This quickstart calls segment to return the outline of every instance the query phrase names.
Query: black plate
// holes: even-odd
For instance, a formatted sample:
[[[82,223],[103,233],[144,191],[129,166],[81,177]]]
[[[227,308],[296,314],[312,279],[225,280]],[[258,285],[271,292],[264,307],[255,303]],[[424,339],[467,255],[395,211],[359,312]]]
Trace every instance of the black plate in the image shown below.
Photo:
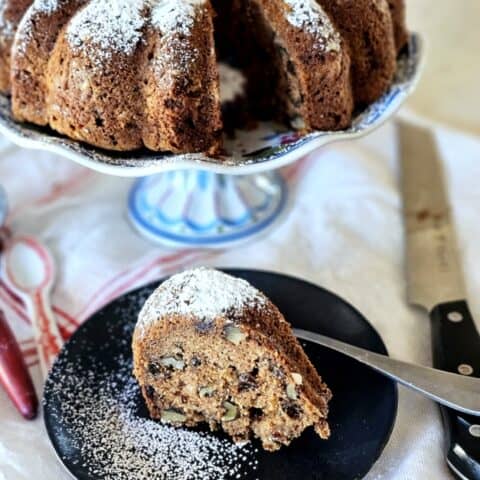
[[[302,342],[309,357],[334,393],[329,418],[333,436],[324,442],[309,429],[289,446],[275,453],[268,453],[253,447],[246,453],[247,460],[241,470],[241,478],[287,480],[329,479],[342,480],[362,478],[377,460],[390,436],[397,410],[397,389],[393,382],[346,357],[313,344]],[[98,419],[94,408],[80,414],[69,407],[69,400],[80,396],[80,388],[91,387],[95,393],[102,375],[120,373],[117,388],[121,391],[125,369],[125,362],[131,361],[130,338],[140,305],[158,284],[158,282],[117,299],[90,318],[73,336],[63,349],[47,380],[44,397],[44,415],[48,434],[59,457],[71,473],[79,479],[110,478],[107,473],[110,463],[108,454],[95,460],[85,455],[82,446],[82,429],[92,428],[99,436]],[[311,330],[383,354],[387,353],[380,336],[361,314],[340,298],[325,290],[301,280],[279,274],[245,270],[230,270],[234,275],[244,278],[268,295],[295,327]],[[141,396],[136,390],[133,400],[138,417],[147,417]],[[248,463],[254,457],[258,462],[256,470],[249,470]],[[137,475],[133,471],[127,479],[135,480]]]

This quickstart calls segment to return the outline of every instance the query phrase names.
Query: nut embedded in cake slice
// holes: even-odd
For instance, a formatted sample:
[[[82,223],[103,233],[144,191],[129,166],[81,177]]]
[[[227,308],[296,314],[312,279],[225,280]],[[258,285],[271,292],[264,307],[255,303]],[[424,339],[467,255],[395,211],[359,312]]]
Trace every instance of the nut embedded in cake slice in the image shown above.
[[[297,340],[293,335],[290,326],[274,304],[263,294],[245,281],[215,270],[200,268],[178,274],[163,283],[149,298],[140,313],[133,339],[134,374],[139,383],[151,417],[178,426],[193,426],[206,422],[212,430],[221,428],[237,442],[244,442],[253,437],[258,437],[266,450],[274,451],[289,443],[311,425],[321,438],[329,438],[329,428],[327,419],[330,390],[322,381]]]

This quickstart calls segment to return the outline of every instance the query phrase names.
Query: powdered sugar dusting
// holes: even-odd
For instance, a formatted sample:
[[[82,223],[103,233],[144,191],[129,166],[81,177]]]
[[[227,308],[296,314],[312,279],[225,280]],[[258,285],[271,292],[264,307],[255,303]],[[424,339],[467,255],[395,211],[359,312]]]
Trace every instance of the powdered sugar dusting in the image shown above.
[[[246,281],[209,268],[202,267],[186,271],[173,276],[159,287],[148,300],[139,315],[138,327],[142,328],[151,324],[166,315],[175,314],[190,316],[204,320],[212,320],[227,313],[231,316],[241,315],[247,306],[264,305],[266,297]]]
[[[288,13],[287,18],[290,24],[311,34],[315,35],[317,41],[316,46],[322,50],[327,52],[332,51],[340,51],[341,45],[341,39],[340,35],[335,29],[329,17],[316,0],[283,0],[287,7]]]
[[[166,48],[162,52],[162,58],[157,60],[172,66],[173,70],[177,69],[187,71],[187,68],[196,57],[196,51],[178,37],[188,37],[195,22],[198,7],[205,4],[205,0],[91,0],[86,7],[74,16],[67,29],[67,37],[72,48],[82,51],[95,61],[97,67],[101,65],[115,53],[132,54],[143,39],[145,30],[150,27],[158,31]]]
[[[205,0],[156,0],[152,6],[150,17],[151,26],[161,34],[162,49],[161,54],[152,62],[158,77],[165,86],[174,82],[178,75],[188,75],[192,66],[197,61],[200,52],[189,39],[196,20],[205,4]]]
[[[104,60],[111,57],[112,52],[118,52],[130,55],[135,49],[142,36],[142,29],[145,23],[145,2],[140,0],[92,0],[80,11],[74,16],[69,25],[66,33],[68,41],[72,47],[83,51],[88,55],[97,60]]]
[[[195,21],[197,7],[204,4],[205,0],[157,0],[152,7],[151,16],[151,20],[152,26],[160,30],[165,35],[173,33],[188,35]]]
[[[143,400],[137,383],[131,375],[132,365],[130,343],[134,322],[132,314],[144,299],[139,296],[138,301],[131,299],[132,308],[121,308],[118,312],[117,320],[107,328],[109,342],[101,350],[110,352],[108,359],[94,346],[84,338],[79,342],[72,341],[56,363],[46,383],[45,392],[47,421],[67,456],[74,468],[82,468],[89,477],[115,480],[214,480],[250,478],[258,462],[254,457],[255,446],[250,445],[238,446],[228,440],[202,431],[175,428],[149,419],[142,408]],[[77,361],[78,350],[82,351],[83,361]]]

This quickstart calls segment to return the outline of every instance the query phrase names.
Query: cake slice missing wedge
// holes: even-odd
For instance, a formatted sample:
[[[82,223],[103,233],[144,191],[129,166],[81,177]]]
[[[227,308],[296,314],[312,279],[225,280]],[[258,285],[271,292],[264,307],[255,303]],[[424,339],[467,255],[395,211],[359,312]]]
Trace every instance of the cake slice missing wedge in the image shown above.
[[[237,442],[245,442],[255,435],[266,450],[274,451],[289,443],[311,425],[320,437],[326,439],[330,433],[327,421],[328,408],[331,392],[322,381],[297,340],[293,335],[290,326],[274,304],[263,294],[245,281],[212,269],[200,268],[179,273],[163,283],[149,298],[140,313],[133,337],[134,374],[139,383],[151,417],[178,426],[193,426],[206,422],[212,430],[221,428]]]

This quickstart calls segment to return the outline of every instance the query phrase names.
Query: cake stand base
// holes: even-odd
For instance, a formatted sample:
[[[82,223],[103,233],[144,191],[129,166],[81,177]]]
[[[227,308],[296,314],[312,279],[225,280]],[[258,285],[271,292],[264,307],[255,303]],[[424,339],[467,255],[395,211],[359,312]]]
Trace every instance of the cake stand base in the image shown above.
[[[128,213],[131,223],[142,235],[155,242],[177,247],[197,247],[220,248],[247,240],[264,232],[279,216],[286,204],[287,189],[284,181],[280,174],[273,172],[235,176],[195,170],[182,170],[167,172],[142,178],[135,182],[129,194]]]

